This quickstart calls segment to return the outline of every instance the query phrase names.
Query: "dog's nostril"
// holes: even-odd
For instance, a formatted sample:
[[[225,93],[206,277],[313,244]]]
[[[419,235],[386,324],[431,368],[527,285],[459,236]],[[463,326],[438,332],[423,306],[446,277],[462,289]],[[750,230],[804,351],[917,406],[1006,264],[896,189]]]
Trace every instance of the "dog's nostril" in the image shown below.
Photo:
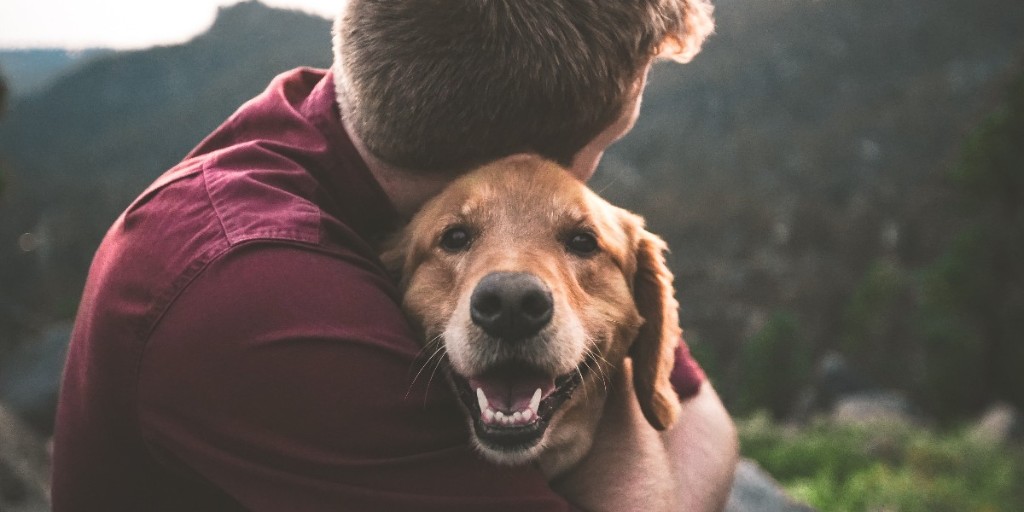
[[[470,300],[470,312],[472,321],[488,334],[504,341],[517,341],[535,335],[550,322],[553,314],[553,303],[550,291],[542,281],[532,274],[507,272],[497,272],[485,276],[476,286]]]
[[[489,317],[501,314],[502,308],[502,300],[496,293],[482,293],[478,296],[475,296],[471,306],[474,313],[482,316]]]
[[[552,301],[549,293],[544,290],[531,290],[523,296],[520,304],[522,312],[526,317],[539,320],[545,317],[549,320],[552,313]]]

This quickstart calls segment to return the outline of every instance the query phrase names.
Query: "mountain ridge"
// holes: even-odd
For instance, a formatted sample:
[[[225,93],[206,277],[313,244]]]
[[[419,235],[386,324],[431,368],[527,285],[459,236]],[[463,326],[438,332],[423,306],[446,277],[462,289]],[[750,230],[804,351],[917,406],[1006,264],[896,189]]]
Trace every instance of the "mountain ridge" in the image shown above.
[[[1014,0],[907,0],[896,5],[880,0],[841,3],[806,0],[718,0],[718,31],[694,62],[685,66],[659,64],[652,70],[639,121],[631,134],[611,148],[591,185],[616,203],[639,212],[670,243],[687,337],[713,374],[727,376],[720,387],[730,395],[741,378],[736,361],[743,345],[781,311],[795,316],[801,335],[817,354],[839,346],[850,296],[876,261],[889,261],[909,268],[937,257],[957,216],[948,206],[954,193],[945,177],[965,137],[1002,95],[1005,82],[1022,68],[1024,53],[1024,4]],[[7,196],[0,204],[0,303],[23,304],[33,315],[0,312],[0,332],[26,332],[72,316],[92,251],[110,222],[146,184],[174,163],[244,102],[261,91],[275,74],[300,65],[330,66],[330,22],[322,18],[247,2],[221,10],[210,30],[182,44],[103,56],[67,75],[39,94],[14,101],[0,124],[0,150],[10,174]],[[16,247],[23,233],[41,234],[40,249],[25,252]]]

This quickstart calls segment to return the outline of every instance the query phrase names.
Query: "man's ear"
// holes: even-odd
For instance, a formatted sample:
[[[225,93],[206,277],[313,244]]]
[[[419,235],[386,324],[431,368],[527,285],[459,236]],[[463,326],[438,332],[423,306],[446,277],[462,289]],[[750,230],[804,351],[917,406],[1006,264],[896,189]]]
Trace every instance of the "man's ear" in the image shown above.
[[[678,307],[672,284],[673,276],[667,267],[664,256],[667,246],[663,240],[643,229],[639,229],[636,253],[637,264],[634,279],[634,299],[639,313],[644,321],[630,350],[633,366],[634,387],[642,412],[650,424],[658,430],[668,429],[675,421],[680,411],[679,398],[669,379],[675,362],[675,351],[681,339],[681,330],[678,324]]]

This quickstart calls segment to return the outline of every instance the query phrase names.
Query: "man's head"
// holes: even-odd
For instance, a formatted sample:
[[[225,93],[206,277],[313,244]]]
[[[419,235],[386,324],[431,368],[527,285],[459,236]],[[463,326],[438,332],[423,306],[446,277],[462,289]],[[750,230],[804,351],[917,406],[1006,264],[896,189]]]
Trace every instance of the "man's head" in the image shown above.
[[[641,91],[645,73],[654,57],[662,56],[685,62],[693,57],[712,28],[710,2],[703,0],[349,0],[335,24],[335,70],[339,101],[347,122],[372,154],[393,166],[424,171],[459,172],[513,153],[535,153],[570,167],[579,152],[624,119],[630,120]]]

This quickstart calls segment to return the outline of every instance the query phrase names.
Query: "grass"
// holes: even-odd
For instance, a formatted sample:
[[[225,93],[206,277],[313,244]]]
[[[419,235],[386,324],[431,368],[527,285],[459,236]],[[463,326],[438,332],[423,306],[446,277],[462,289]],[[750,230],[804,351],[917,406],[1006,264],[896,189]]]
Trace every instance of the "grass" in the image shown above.
[[[974,438],[963,429],[943,432],[906,425],[836,426],[822,422],[803,427],[787,427],[774,424],[764,415],[756,415],[739,423],[743,455],[755,460],[777,479],[793,497],[823,511],[848,512],[1012,512],[1024,510],[1024,447],[1017,445],[1006,446]]]

